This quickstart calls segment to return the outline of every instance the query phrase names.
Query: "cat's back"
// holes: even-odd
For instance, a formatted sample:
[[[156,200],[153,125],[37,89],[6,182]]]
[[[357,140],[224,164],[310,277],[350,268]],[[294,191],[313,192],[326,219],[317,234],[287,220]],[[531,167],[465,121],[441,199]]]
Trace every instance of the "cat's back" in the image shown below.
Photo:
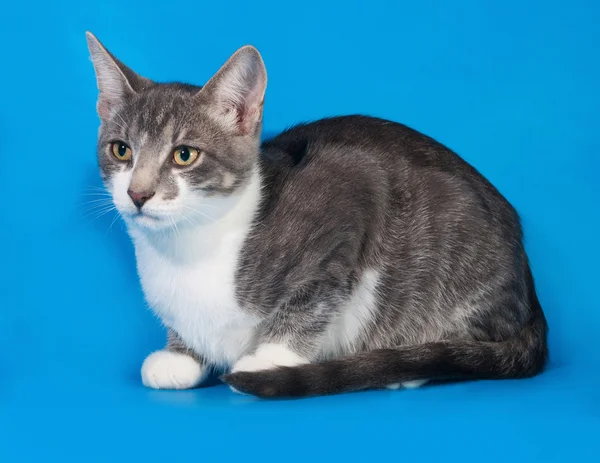
[[[403,124],[379,118],[359,115],[333,117],[296,125],[263,143],[263,151],[271,161],[276,159],[284,164],[295,165],[313,160],[333,148],[338,147],[367,152],[372,156],[390,161],[400,156],[417,164],[430,163],[437,163],[441,169],[454,164],[456,157],[451,151],[433,139]]]
[[[410,128],[400,123],[374,117],[359,115],[350,115],[348,116],[337,116],[299,124],[293,126],[265,142],[264,146],[286,146],[300,139],[307,139],[311,141],[324,141],[330,143],[347,143],[368,146],[399,142],[402,138],[422,135]]]
[[[372,193],[386,194],[390,201],[397,203],[418,194],[425,195],[425,199],[441,205],[461,197],[480,203],[484,210],[516,218],[515,211],[495,187],[474,168],[451,150],[434,139],[400,123],[368,116],[355,115],[328,118],[295,126],[264,142],[262,152],[262,162],[267,186],[275,197],[287,189],[300,189],[310,187],[310,193],[318,193],[324,190],[338,190],[343,194],[349,188],[364,194],[364,188],[370,189]]]

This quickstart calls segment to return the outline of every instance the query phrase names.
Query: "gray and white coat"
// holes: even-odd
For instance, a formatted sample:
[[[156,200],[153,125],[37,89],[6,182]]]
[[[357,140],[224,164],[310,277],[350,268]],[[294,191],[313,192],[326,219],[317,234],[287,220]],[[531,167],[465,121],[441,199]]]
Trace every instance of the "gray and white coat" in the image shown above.
[[[227,373],[222,377],[234,390],[265,397],[317,395],[384,387],[415,386],[431,380],[528,377],[541,372],[547,359],[546,322],[536,294],[517,212],[492,185],[460,157],[432,139],[398,123],[364,116],[337,117],[296,126],[261,144],[261,119],[267,79],[263,60],[252,46],[239,49],[204,87],[175,83],[156,83],[135,74],[88,34],[99,89],[98,112],[102,121],[97,149],[101,175],[133,239],[141,283],[148,303],[169,329],[166,349],[150,354],[142,366],[142,382],[152,388],[191,388],[200,385],[211,367]],[[198,155],[188,165],[177,164],[177,153]],[[129,150],[127,159],[115,156],[115,146]]]

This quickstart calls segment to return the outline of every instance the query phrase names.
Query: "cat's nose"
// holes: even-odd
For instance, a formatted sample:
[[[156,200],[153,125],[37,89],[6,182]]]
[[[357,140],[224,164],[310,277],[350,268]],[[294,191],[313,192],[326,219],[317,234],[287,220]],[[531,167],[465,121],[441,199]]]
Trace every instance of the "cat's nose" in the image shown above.
[[[127,192],[130,197],[137,208],[141,209],[146,202],[154,196],[155,192],[136,192],[130,189]]]

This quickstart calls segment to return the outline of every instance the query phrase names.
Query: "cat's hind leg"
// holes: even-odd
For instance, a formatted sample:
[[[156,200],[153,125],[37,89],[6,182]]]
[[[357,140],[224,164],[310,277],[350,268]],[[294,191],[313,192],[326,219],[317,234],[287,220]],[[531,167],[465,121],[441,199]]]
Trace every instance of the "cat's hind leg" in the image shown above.
[[[260,375],[267,371],[285,367],[295,367],[316,362],[322,347],[325,332],[336,312],[337,307],[333,304],[323,304],[319,297],[326,290],[322,288],[315,288],[313,293],[303,294],[302,298],[292,300],[263,322],[256,348],[240,358],[233,366],[231,373],[222,378],[236,393],[235,380],[237,374],[253,374]],[[336,290],[328,287],[329,292],[332,293]],[[341,294],[338,299],[343,299]]]

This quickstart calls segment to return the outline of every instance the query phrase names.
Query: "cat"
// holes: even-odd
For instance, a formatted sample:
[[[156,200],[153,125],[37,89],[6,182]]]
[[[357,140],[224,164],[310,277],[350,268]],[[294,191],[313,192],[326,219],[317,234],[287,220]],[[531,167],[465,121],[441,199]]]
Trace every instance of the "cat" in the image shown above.
[[[99,88],[97,111],[101,121],[97,152],[101,177],[127,227],[135,248],[137,267],[146,300],[168,329],[166,347],[147,356],[140,370],[144,386],[161,389],[184,389],[198,387],[213,368],[234,391],[262,397],[300,397],[372,389],[417,387],[430,381],[523,378],[542,372],[547,360],[547,323],[536,294],[517,212],[487,180],[459,156],[431,138],[398,123],[365,116],[334,117],[295,126],[261,144],[262,115],[267,76],[261,54],[250,45],[240,48],[203,87],[180,83],[156,83],[133,72],[107,50],[90,32],[86,34]]]

